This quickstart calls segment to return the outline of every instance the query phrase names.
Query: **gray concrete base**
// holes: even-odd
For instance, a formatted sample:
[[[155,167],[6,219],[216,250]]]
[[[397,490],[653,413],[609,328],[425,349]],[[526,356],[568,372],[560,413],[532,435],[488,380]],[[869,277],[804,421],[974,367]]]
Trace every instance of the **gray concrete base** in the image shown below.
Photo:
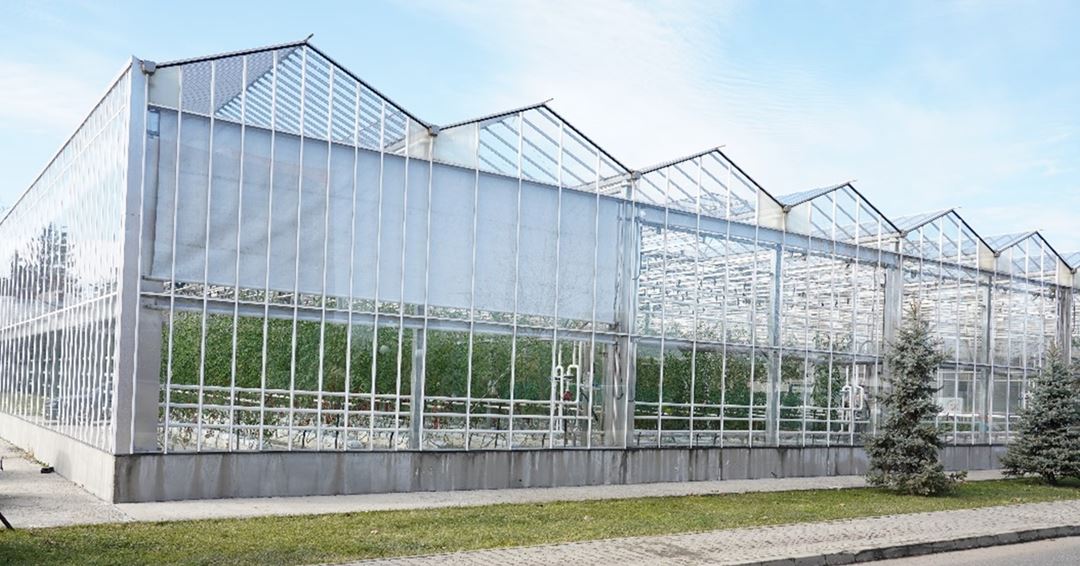
[[[0,436],[31,455],[37,460],[54,467],[55,472],[100,498],[112,502],[114,498],[116,462],[113,455],[67,436],[5,413],[0,412]]]
[[[53,467],[61,475],[108,502],[123,503],[200,499],[326,495],[636,484],[646,483],[861,475],[866,471],[867,456],[861,447],[764,447],[632,449],[569,449],[510,451],[288,452],[113,455],[27,421],[0,412],[0,435]],[[982,470],[999,468],[1005,446],[967,445],[946,447],[941,454],[944,465],[951,470]]]
[[[866,472],[866,454],[860,447],[761,448],[621,449],[452,452],[311,452],[147,454],[116,457],[115,503],[247,497],[265,497],[574,486],[739,479],[857,475]],[[942,457],[948,469],[995,469],[1004,447],[977,445],[945,448]]]

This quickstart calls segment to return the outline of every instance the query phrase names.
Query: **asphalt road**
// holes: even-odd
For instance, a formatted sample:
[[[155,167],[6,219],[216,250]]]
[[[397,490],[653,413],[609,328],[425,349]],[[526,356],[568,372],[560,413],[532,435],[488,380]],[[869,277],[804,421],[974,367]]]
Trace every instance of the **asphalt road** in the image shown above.
[[[1080,564],[1080,536],[1071,538],[1055,539],[1030,543],[992,547],[965,551],[937,554],[913,558],[882,561],[871,563],[877,566],[1075,566]]]

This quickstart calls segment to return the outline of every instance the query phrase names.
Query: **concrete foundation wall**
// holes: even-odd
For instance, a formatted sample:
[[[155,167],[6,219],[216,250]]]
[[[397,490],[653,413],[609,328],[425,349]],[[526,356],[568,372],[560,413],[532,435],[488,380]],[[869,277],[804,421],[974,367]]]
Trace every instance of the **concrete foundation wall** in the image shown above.
[[[861,447],[810,447],[702,448],[423,452],[283,452],[113,455],[27,421],[0,412],[0,436],[54,467],[56,472],[106,501],[130,502],[247,497],[294,496],[542,487],[846,475],[864,474],[868,457]],[[1006,447],[998,445],[947,446],[942,452],[942,460],[948,470],[998,469]]]
[[[290,496],[541,487],[843,475],[864,474],[867,455],[860,447],[792,448],[617,449],[455,452],[318,452],[151,454],[116,457],[115,502],[127,502],[240,497]],[[1003,446],[973,445],[946,448],[941,456],[948,470],[997,468]]]
[[[48,465],[53,466],[56,472],[100,498],[109,501],[114,499],[116,460],[114,456],[75,439],[5,413],[0,412],[0,437],[28,452],[36,459]]]

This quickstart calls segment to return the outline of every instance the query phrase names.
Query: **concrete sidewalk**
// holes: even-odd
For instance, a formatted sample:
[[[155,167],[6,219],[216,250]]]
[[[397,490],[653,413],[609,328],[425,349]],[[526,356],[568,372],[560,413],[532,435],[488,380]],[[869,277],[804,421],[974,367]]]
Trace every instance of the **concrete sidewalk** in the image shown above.
[[[15,528],[63,526],[68,525],[127,521],[131,519],[113,505],[99,499],[56,473],[41,474],[41,464],[29,460],[26,454],[0,438],[0,456],[3,460],[4,471],[0,472],[0,510]]]
[[[691,534],[614,539],[532,547],[499,549],[395,559],[364,561],[352,564],[372,566],[539,565],[563,566],[567,564],[620,565],[792,564],[807,565],[844,564],[1068,536],[1080,536],[1080,500],[965,510],[897,515],[829,522],[728,530]]]
[[[38,465],[24,459],[23,454],[7,442],[0,440],[0,456],[4,457],[5,471],[0,474],[0,511],[18,528],[133,521],[163,521],[336,513],[491,505],[495,504],[617,499],[629,498],[859,487],[866,484],[861,476],[854,476],[689,482],[550,488],[523,488],[519,489],[270,498],[225,499],[119,504],[105,503],[56,474],[40,474]],[[974,481],[1001,478],[998,471],[976,471],[970,473],[968,479]]]

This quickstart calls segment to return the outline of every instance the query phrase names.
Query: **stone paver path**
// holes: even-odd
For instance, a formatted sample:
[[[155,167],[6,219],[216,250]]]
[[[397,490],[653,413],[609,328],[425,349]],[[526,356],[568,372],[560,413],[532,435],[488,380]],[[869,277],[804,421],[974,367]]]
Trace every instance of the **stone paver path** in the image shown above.
[[[675,565],[733,564],[804,557],[910,544],[935,542],[970,537],[990,536],[1035,529],[1080,525],[1080,501],[1066,501],[968,510],[897,515],[819,523],[739,529],[692,534],[626,538],[532,547],[500,549],[406,558],[366,561],[354,564],[387,566],[524,565]]]

